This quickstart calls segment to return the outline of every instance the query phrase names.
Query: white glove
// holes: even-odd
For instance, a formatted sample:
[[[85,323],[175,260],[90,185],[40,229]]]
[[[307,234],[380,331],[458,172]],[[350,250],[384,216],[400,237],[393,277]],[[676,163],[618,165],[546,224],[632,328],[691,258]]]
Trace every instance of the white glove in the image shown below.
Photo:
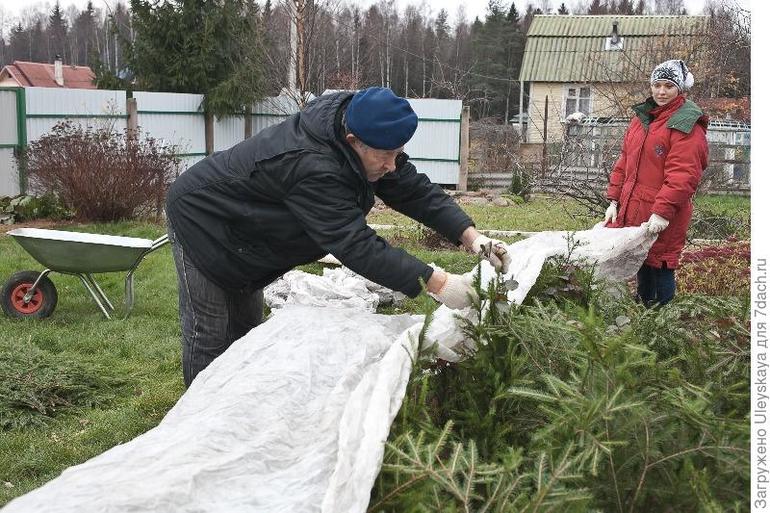
[[[472,251],[478,255],[480,255],[486,260],[498,271],[504,274],[507,273],[512,260],[510,256],[507,252],[506,245],[504,242],[490,238],[484,235],[479,235],[472,241]]]
[[[662,217],[654,213],[650,217],[648,221],[640,225],[647,228],[648,233],[653,234],[658,234],[667,228],[669,221]]]
[[[439,291],[431,295],[436,299],[451,309],[461,309],[471,306],[473,300],[477,298],[476,291],[473,286],[473,273],[470,272],[462,275],[447,273],[447,278],[444,284]]]
[[[615,223],[617,218],[618,210],[618,205],[617,201],[613,200],[610,203],[610,204],[606,210],[603,223],[606,225],[608,221]]]

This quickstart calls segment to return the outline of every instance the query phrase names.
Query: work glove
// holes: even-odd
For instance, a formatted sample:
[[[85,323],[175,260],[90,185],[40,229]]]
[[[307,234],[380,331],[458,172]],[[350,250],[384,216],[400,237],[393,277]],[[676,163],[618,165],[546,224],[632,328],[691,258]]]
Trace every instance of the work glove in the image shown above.
[[[642,224],[641,226],[646,228],[649,234],[658,234],[667,228],[669,221],[662,217],[654,213],[650,217],[648,221]]]
[[[473,273],[471,272],[461,275],[447,273],[447,279],[439,291],[430,295],[451,309],[462,309],[471,306],[473,300],[478,297],[476,291],[473,286]]]
[[[484,235],[479,235],[472,241],[472,251],[486,260],[498,271],[504,274],[508,272],[511,261],[511,257],[507,252],[506,245],[504,242],[490,238]]]
[[[610,203],[610,204],[606,210],[603,223],[605,225],[610,221],[615,224],[618,212],[618,205],[617,201],[613,200]]]

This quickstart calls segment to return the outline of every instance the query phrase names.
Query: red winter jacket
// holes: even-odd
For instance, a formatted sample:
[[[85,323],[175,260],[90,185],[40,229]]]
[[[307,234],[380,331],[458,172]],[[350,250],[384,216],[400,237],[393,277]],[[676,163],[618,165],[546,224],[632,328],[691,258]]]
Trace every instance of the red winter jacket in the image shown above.
[[[633,107],[636,114],[625,135],[621,154],[610,176],[607,197],[618,202],[618,215],[615,223],[607,223],[607,227],[637,226],[648,220],[652,212],[671,222],[659,235],[644,264],[657,268],[665,266],[671,270],[677,267],[692,214],[692,199],[708,161],[708,149],[706,138],[708,118],[696,104],[680,95],[666,105],[657,107],[652,98]]]

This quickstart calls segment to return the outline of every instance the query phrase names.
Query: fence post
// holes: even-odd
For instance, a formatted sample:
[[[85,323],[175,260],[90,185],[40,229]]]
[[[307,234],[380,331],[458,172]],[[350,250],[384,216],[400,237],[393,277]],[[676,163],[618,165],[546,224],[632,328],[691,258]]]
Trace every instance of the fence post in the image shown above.
[[[468,168],[469,160],[470,141],[469,140],[469,121],[470,117],[469,110],[469,106],[463,106],[461,113],[460,136],[460,146],[459,150],[460,164],[457,189],[460,191],[467,191]]]
[[[135,98],[126,98],[127,125],[127,133],[129,140],[133,140],[137,137],[138,123],[138,109],[137,102]]]
[[[245,107],[244,116],[244,139],[250,138],[253,134],[253,125],[252,108],[250,105]]]
[[[205,151],[207,156],[212,154],[214,150],[214,118],[212,113],[206,111],[205,116]]]
[[[548,167],[548,157],[547,146],[548,138],[549,98],[546,94],[545,100],[543,137],[543,141],[541,167],[541,176],[544,177],[546,176]]]
[[[18,172],[20,194],[26,194],[27,190],[27,166],[25,152],[27,145],[26,108],[26,96],[24,87],[16,88],[17,127],[17,140]]]

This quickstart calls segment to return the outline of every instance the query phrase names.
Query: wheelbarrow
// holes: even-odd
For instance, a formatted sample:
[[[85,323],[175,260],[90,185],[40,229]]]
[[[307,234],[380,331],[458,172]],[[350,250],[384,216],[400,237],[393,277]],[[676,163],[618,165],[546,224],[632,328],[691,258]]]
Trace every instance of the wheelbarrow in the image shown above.
[[[127,272],[125,279],[125,319],[133,309],[134,299],[133,278],[136,268],[147,255],[169,242],[167,234],[155,240],[138,238],[31,228],[19,228],[8,232],[35,260],[46,268],[41,272],[23,271],[13,274],[2,288],[2,308],[8,316],[20,318],[44,318],[50,316],[57,304],[58,296],[55,286],[48,276],[52,272],[77,276],[106,318],[111,318],[110,313],[115,311],[114,307],[94,278],[92,274],[112,272]]]

